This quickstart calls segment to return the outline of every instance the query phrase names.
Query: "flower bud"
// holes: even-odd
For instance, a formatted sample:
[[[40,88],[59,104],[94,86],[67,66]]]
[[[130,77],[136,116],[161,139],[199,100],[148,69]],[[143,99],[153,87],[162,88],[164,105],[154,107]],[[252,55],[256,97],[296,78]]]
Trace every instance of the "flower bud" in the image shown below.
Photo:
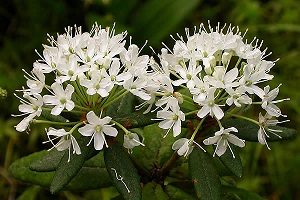
[[[224,52],[222,56],[222,62],[224,66],[227,66],[228,65],[230,60],[232,56],[232,54],[227,52]]]
[[[182,104],[183,102],[183,98],[182,94],[178,92],[174,92],[173,95],[178,101],[179,104]]]

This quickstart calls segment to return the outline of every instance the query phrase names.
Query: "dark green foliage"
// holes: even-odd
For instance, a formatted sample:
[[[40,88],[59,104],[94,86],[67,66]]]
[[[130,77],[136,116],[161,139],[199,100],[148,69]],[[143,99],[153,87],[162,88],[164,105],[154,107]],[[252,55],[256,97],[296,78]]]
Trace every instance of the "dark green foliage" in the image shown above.
[[[142,190],[140,184],[140,178],[138,174],[136,169],[132,163],[128,155],[124,150],[124,149],[117,144],[115,144],[110,147],[104,150],[104,158],[106,166],[107,171],[114,185],[122,195],[125,200],[140,200],[142,195]]]
[[[232,145],[231,148],[235,156],[235,159],[233,156],[229,150],[229,148],[220,158],[220,159],[225,166],[236,176],[240,178],[241,176],[242,178],[243,168],[242,163],[237,148]]]
[[[34,171],[30,169],[31,164],[36,162],[48,155],[48,151],[41,151],[22,158],[16,161],[11,165],[10,170],[13,176],[19,180],[29,183],[49,188],[52,183],[53,178],[56,174],[55,170],[47,172],[40,172]],[[68,190],[75,190],[73,191],[92,189],[97,189],[102,187],[106,187],[111,185],[109,176],[104,166],[99,165],[97,166],[89,166],[87,163],[87,166],[82,167],[79,172],[75,174],[76,176],[66,185],[65,189]],[[64,179],[64,175],[61,176],[62,180]]]
[[[198,197],[199,197],[204,200],[217,200],[221,199],[221,185],[217,171],[215,168],[211,155],[202,151],[201,149],[195,148],[189,157],[189,171]]]
[[[89,140],[89,138],[79,138],[78,143],[81,148],[81,153],[80,155],[72,154],[71,157],[70,161],[68,161],[69,157],[69,153],[68,151],[64,151],[65,153],[62,158],[57,167],[55,174],[51,183],[50,190],[52,193],[56,193],[63,189],[77,174],[80,170],[84,164],[86,160],[87,160],[96,154],[96,152],[92,146],[86,146]]]
[[[240,119],[230,119],[223,122],[224,127],[235,127],[238,129],[238,133],[233,133],[240,138],[245,140],[248,141],[253,141],[257,142],[258,141],[257,136],[259,128],[259,126],[246,120]],[[268,142],[269,141],[276,141],[292,139],[296,136],[296,131],[297,130],[288,128],[277,126],[273,126],[275,127],[269,127],[276,130],[281,130],[282,132],[275,133],[281,136],[281,138],[275,135],[268,131],[267,132],[270,138],[266,138]]]

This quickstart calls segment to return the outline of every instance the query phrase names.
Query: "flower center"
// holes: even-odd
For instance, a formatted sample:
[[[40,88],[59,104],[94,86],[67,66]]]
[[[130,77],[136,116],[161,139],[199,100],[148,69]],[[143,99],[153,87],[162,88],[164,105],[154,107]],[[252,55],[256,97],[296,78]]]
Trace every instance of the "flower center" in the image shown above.
[[[213,100],[208,102],[208,106],[213,107],[214,105],[214,101]]]
[[[63,104],[64,104],[68,101],[64,98],[62,98],[61,100],[60,98],[60,103]]]
[[[187,74],[186,77],[189,81],[190,80],[192,79],[192,75],[191,74]]]
[[[102,131],[102,127],[99,125],[98,124],[95,128],[95,131],[99,133]]]
[[[69,76],[73,76],[74,74],[75,73],[71,70],[69,70],[68,73]]]

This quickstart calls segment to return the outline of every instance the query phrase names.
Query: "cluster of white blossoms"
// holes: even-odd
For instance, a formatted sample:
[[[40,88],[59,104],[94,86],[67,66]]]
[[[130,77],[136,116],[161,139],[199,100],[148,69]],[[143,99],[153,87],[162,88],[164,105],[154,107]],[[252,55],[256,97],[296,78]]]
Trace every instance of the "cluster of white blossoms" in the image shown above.
[[[82,33],[81,27],[68,27],[65,33],[60,35],[58,34],[56,39],[49,35],[50,45],[43,45],[44,49],[40,59],[33,64],[33,69],[30,74],[24,70],[27,81],[27,87],[17,91],[23,93],[22,97],[15,95],[22,102],[18,109],[22,114],[12,116],[25,116],[23,120],[16,126],[16,130],[20,132],[24,131],[29,128],[30,123],[44,123],[67,127],[72,126],[68,128],[57,129],[50,127],[47,131],[48,138],[55,148],[61,151],[67,149],[77,154],[81,153],[80,148],[73,134],[77,129],[80,134],[91,138],[89,144],[93,141],[96,150],[101,150],[105,144],[107,148],[106,136],[116,137],[118,133],[115,124],[126,130],[121,124],[113,121],[111,117],[104,115],[106,108],[110,105],[118,100],[129,92],[138,96],[145,100],[152,98],[144,91],[146,86],[145,81],[148,75],[147,71],[149,59],[147,55],[139,56],[140,51],[138,47],[130,42],[129,48],[125,49],[125,38],[128,33],[115,34],[114,28],[110,29],[108,28],[104,29],[95,24],[90,32],[86,32]],[[77,122],[57,122],[34,119],[41,116],[43,111],[48,111],[52,116],[57,116],[64,112],[73,113],[77,115],[84,115],[84,120],[79,119]],[[124,146],[131,148],[142,144],[136,134],[126,131],[124,135]],[[59,139],[58,143],[54,143],[55,139]]]
[[[151,66],[155,75],[153,79],[160,85],[160,89],[153,93],[158,98],[155,105],[163,109],[157,112],[157,117],[162,120],[158,126],[169,131],[172,127],[174,138],[181,133],[181,122],[185,121],[185,117],[191,114],[196,114],[201,120],[190,139],[185,138],[181,138],[173,144],[173,149],[177,151],[179,155],[187,156],[191,153],[194,144],[203,149],[194,139],[205,118],[208,116],[215,119],[219,125],[220,130],[216,132],[214,136],[207,138],[202,142],[206,145],[216,144],[214,155],[222,156],[228,147],[234,157],[230,144],[242,147],[246,146],[244,141],[233,134],[239,131],[234,127],[230,127],[226,129],[222,126],[221,120],[225,117],[233,116],[242,118],[255,123],[259,126],[258,137],[258,141],[269,149],[266,139],[268,131],[280,137],[276,132],[281,131],[268,128],[282,122],[270,118],[286,117],[275,104],[289,99],[275,100],[279,92],[279,86],[271,91],[269,86],[262,87],[265,83],[273,78],[269,73],[276,61],[268,61],[264,59],[272,53],[266,54],[267,49],[261,51],[262,42],[254,38],[249,44],[244,38],[238,27],[227,26],[212,28],[209,24],[209,30],[205,29],[202,23],[199,28],[195,28],[192,34],[186,28],[186,39],[177,34],[178,39],[172,37],[175,41],[173,48],[168,48],[165,44],[159,56],[159,64],[153,61]],[[266,113],[264,117],[261,113],[258,121],[235,114],[239,111],[242,111],[245,106],[249,106],[252,104],[259,104]],[[183,113],[181,107],[182,102],[186,102],[193,105],[196,109]],[[255,102],[254,99],[261,99]],[[175,91],[185,91],[180,93]]]
[[[27,80],[27,87],[20,90],[23,94],[21,98],[17,95],[21,102],[19,110],[22,114],[13,116],[26,116],[16,127],[17,131],[25,131],[31,122],[38,123],[46,123],[65,127],[60,129],[50,128],[46,131],[50,141],[56,149],[81,154],[80,148],[74,136],[76,129],[83,136],[90,137],[89,146],[92,141],[96,150],[101,150],[104,145],[108,147],[106,136],[116,137],[118,133],[116,127],[124,131],[124,147],[131,149],[136,146],[142,145],[137,134],[131,132],[110,117],[106,115],[106,109],[129,92],[145,102],[135,108],[140,109],[147,105],[144,113],[157,111],[158,126],[166,131],[165,137],[172,129],[173,137],[180,136],[182,123],[187,116],[196,114],[200,121],[190,138],[182,137],[174,143],[172,148],[177,151],[179,155],[187,156],[191,153],[194,144],[203,149],[194,139],[207,116],[215,119],[219,125],[220,129],[215,135],[204,140],[205,145],[216,144],[215,154],[221,156],[226,151],[227,147],[232,151],[229,143],[241,147],[245,146],[245,142],[233,134],[238,131],[235,127],[226,128],[222,127],[222,119],[227,116],[240,117],[235,113],[246,105],[257,104],[267,113],[264,117],[261,113],[258,121],[249,119],[260,127],[258,133],[258,141],[268,147],[266,140],[268,130],[275,134],[278,131],[267,128],[281,122],[271,117],[285,117],[275,104],[284,100],[275,100],[279,91],[279,86],[271,91],[269,86],[261,87],[274,77],[268,73],[276,62],[264,60],[268,55],[265,50],[260,50],[262,43],[255,39],[251,42],[243,41],[244,37],[237,27],[220,27],[205,29],[203,24],[191,34],[186,28],[186,40],[179,35],[172,50],[166,46],[161,51],[158,62],[146,55],[140,55],[140,49],[130,41],[129,47],[125,49],[125,42],[126,32],[115,34],[114,28],[102,29],[99,25],[94,25],[91,31],[82,33],[81,27],[67,28],[65,33],[56,37],[49,36],[50,45],[44,45],[43,55],[33,65],[33,69],[30,74],[25,71]],[[34,119],[41,116],[44,111],[50,112],[52,116],[57,116],[64,112],[82,115],[77,121],[56,122]],[[182,109],[184,102],[193,106],[194,110]],[[256,97],[261,100],[255,102]],[[56,139],[60,140],[54,143]]]

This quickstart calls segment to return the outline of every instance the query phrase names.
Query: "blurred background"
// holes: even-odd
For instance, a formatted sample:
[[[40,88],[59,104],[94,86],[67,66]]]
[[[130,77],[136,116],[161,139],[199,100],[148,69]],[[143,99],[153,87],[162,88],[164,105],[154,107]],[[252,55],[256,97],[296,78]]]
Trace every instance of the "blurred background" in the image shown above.
[[[10,113],[18,113],[17,108],[19,102],[13,95],[14,89],[21,89],[26,80],[23,76],[22,67],[28,71],[32,70],[32,63],[38,58],[35,49],[42,53],[42,44],[47,44],[46,34],[54,35],[58,32],[63,33],[66,26],[76,24],[83,27],[83,31],[88,31],[95,22],[104,26],[111,26],[115,21],[117,33],[128,29],[129,35],[133,36],[133,42],[141,46],[146,40],[158,53],[162,42],[173,45],[173,40],[169,38],[169,34],[183,33],[185,27],[193,27],[210,20],[213,26],[220,22],[239,26],[242,31],[249,29],[246,37],[250,40],[255,36],[264,40],[264,46],[274,53],[268,59],[273,60],[280,58],[273,70],[276,79],[270,84],[274,87],[282,82],[280,97],[284,98],[290,97],[292,101],[281,103],[282,112],[288,115],[291,122],[284,125],[300,130],[300,67],[299,63],[300,53],[300,6],[298,1],[294,0],[241,0],[237,1],[231,0],[119,0],[25,0],[1,0],[0,9],[0,87],[7,90],[8,94],[7,99],[0,99],[0,199],[109,199],[117,193],[112,189],[106,189],[82,193],[66,192],[51,196],[47,190],[36,186],[27,185],[16,181],[8,174],[8,168],[11,163],[18,158],[43,149],[50,148],[40,144],[45,138],[41,127],[34,128],[29,135],[25,133],[17,133],[13,127],[20,120],[11,117]],[[248,143],[242,153],[243,164],[245,168],[243,177],[239,180],[234,179],[240,187],[256,192],[267,199],[300,199],[300,148],[300,137],[296,137],[296,140],[271,144],[272,152],[260,145]],[[143,53],[151,55],[152,51],[148,48],[144,48]]]

